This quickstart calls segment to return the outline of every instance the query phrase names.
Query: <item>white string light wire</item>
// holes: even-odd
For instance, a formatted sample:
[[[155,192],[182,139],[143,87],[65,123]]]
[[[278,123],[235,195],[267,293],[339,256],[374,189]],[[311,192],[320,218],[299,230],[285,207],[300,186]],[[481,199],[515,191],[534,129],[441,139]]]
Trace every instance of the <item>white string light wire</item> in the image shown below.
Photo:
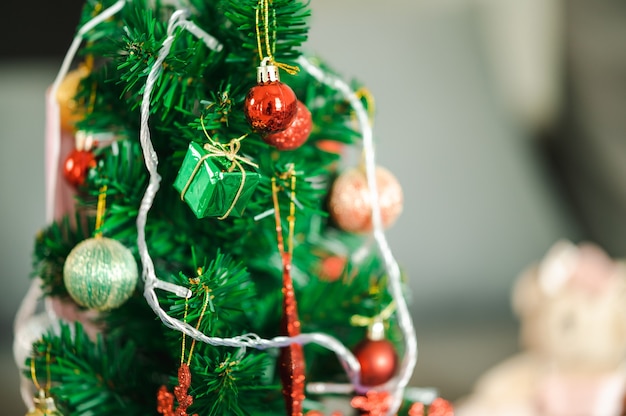
[[[388,276],[388,288],[397,307],[398,324],[403,334],[405,350],[403,359],[396,377],[385,385],[393,393],[394,399],[389,411],[389,415],[395,414],[401,405],[405,389],[409,382],[415,368],[418,353],[416,335],[411,316],[405,299],[402,292],[401,272],[385,236],[380,209],[376,177],[375,150],[372,127],[366,109],[359,98],[347,83],[337,77],[327,74],[304,57],[300,57],[298,61],[299,65],[317,80],[341,92],[350,103],[356,114],[363,140],[363,147],[365,158],[366,175],[369,189],[371,194],[373,234],[380,253],[383,258]]]

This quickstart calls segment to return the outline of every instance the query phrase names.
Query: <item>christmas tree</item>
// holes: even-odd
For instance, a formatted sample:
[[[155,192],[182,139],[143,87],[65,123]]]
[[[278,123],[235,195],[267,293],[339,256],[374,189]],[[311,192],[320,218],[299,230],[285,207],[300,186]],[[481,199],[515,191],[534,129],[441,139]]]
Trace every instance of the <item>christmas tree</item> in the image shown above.
[[[452,414],[442,401],[409,397],[405,392],[417,357],[414,331],[403,294],[402,275],[386,241],[383,229],[392,224],[402,209],[402,192],[391,172],[376,166],[372,134],[373,98],[358,81],[346,82],[318,57],[302,54],[310,13],[307,2],[288,0],[194,0],[175,2],[87,0],[74,42],[49,93],[47,206],[49,225],[36,237],[32,288],[19,314],[26,328],[39,290],[46,302],[45,320],[23,362],[25,400],[33,403],[32,415],[300,415],[341,414],[326,405],[327,398],[340,395],[360,414]],[[363,150],[352,167],[341,163]]]

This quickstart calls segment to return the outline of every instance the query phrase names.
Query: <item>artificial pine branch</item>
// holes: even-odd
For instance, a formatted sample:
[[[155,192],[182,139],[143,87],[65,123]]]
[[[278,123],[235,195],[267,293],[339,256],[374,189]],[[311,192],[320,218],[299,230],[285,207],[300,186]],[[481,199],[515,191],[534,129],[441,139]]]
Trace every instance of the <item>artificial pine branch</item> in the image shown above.
[[[86,238],[90,235],[89,231],[90,227],[85,228],[83,222],[86,221],[91,224],[94,223],[76,214],[72,223],[69,216],[63,217],[60,221],[52,223],[46,228],[39,232],[36,238],[33,256],[33,276],[38,276],[42,281],[42,288],[46,296],[52,296],[67,297],[68,294],[63,283],[63,267],[67,256],[74,246]]]
[[[274,46],[273,55],[279,60],[295,60],[300,54],[299,47],[307,40],[308,26],[307,21],[310,15],[308,8],[308,3],[290,0],[274,0],[271,7],[270,18],[273,24],[269,31],[276,31],[271,35]],[[258,57],[257,37],[255,29],[256,23],[255,13],[259,6],[258,0],[229,0],[225,2],[225,15],[233,24],[236,31],[239,35],[240,41],[239,47],[231,52],[241,54],[245,57],[251,56]],[[264,30],[260,26],[259,31]]]
[[[150,380],[151,368],[147,365],[137,371],[141,361],[137,359],[137,352],[134,344],[112,336],[104,338],[100,337],[94,342],[90,340],[79,322],[71,326],[60,323],[60,334],[48,333],[34,345],[35,368],[42,369],[49,367],[53,386],[51,392],[66,414],[103,416],[148,414],[141,408],[151,401],[152,393],[156,388]],[[52,360],[48,363],[46,357],[48,350]],[[30,357],[26,364],[30,368]]]
[[[218,250],[211,261],[206,261],[201,265],[196,267],[196,274],[188,277],[181,272],[172,282],[192,290],[192,296],[188,299],[182,299],[169,293],[165,294],[162,299],[163,305],[171,316],[181,321],[185,320],[191,325],[201,320],[198,330],[210,336],[225,337],[240,335],[251,325],[247,311],[253,310],[256,296],[255,287],[251,284],[247,270],[240,262],[236,262],[229,256],[222,253]],[[207,308],[202,307],[206,302]]]
[[[279,385],[268,383],[267,371],[272,371],[271,367],[272,363],[267,354],[248,352],[238,357],[238,352],[222,352],[218,354],[211,354],[208,348],[204,348],[205,354],[196,354],[193,359],[194,375],[191,392],[194,397],[194,404],[192,408],[208,416],[235,415],[241,416],[254,415],[282,408],[283,404],[280,395],[276,395],[276,390],[280,388]]]

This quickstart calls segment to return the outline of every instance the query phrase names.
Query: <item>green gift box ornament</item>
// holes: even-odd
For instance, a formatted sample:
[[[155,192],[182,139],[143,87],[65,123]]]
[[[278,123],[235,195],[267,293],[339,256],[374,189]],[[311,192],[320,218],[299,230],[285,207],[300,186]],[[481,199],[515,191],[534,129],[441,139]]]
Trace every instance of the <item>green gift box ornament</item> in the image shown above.
[[[222,219],[232,216],[241,217],[260,180],[260,173],[244,170],[244,164],[255,168],[259,167],[244,157],[237,154],[240,144],[240,139],[233,139],[226,145],[215,142],[207,143],[203,146],[195,142],[191,142],[178,174],[174,182],[174,186],[181,194],[181,199],[185,201],[193,211],[197,218],[212,217]]]

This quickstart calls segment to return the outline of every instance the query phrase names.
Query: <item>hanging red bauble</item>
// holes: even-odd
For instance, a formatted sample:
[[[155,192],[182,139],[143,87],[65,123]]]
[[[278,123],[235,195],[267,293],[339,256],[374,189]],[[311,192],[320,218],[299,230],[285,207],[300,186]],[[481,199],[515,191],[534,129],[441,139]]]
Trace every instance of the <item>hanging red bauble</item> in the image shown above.
[[[295,94],[290,87],[279,80],[278,69],[275,65],[268,65],[265,59],[257,69],[257,85],[250,89],[246,97],[244,105],[244,112],[247,119],[255,131],[264,134],[269,134],[278,132],[286,129],[292,123],[297,111],[297,99]]]
[[[297,102],[297,112],[292,122],[285,130],[275,133],[268,134],[263,137],[263,141],[275,147],[279,150],[293,150],[299,147],[307,141],[312,129],[312,119],[311,114],[307,107],[299,100]]]
[[[362,168],[354,168],[344,172],[336,179],[330,192],[329,205],[329,210],[332,218],[338,226],[345,231],[358,233],[367,232],[372,229],[372,203],[371,194],[365,172]],[[376,167],[376,179],[378,195],[378,201],[383,227],[387,228],[392,225],[402,212],[403,204],[403,194],[401,186],[395,177],[388,170],[381,167]]]
[[[66,180],[72,185],[77,187],[84,184],[89,170],[96,166],[96,160],[94,155],[91,151],[74,149],[70,153],[66,159],[63,168],[63,173]]]
[[[83,185],[90,169],[96,167],[96,158],[91,150],[95,144],[93,135],[83,130],[75,132],[75,148],[68,155],[63,166],[63,173],[66,180],[75,187]]]
[[[343,256],[332,255],[325,258],[321,261],[320,274],[320,279],[326,281],[332,282],[336,281],[341,278],[343,274],[346,267],[347,262],[347,258]]]
[[[398,356],[392,343],[385,339],[366,339],[357,345],[354,350],[354,353],[361,366],[361,385],[370,387],[380,385],[390,380],[393,376],[397,368]]]

